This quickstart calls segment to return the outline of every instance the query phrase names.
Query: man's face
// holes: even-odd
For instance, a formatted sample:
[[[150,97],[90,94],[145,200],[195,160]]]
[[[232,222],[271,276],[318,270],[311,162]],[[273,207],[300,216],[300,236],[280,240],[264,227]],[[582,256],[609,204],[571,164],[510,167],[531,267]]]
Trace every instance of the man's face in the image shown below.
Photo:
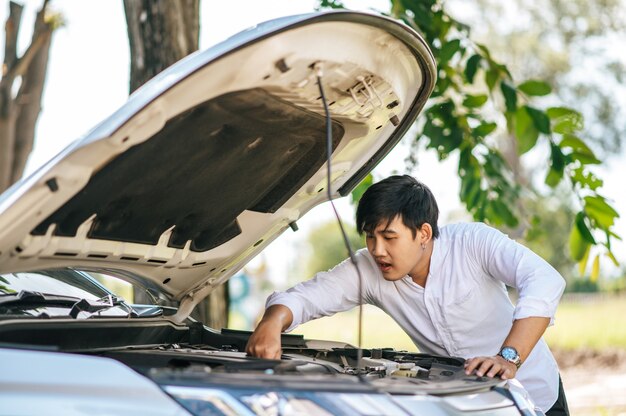
[[[422,231],[418,229],[414,237],[411,229],[404,225],[400,215],[388,224],[384,222],[380,224],[372,231],[366,234],[366,243],[368,250],[375,260],[385,279],[391,281],[399,280],[407,275],[414,277],[421,274],[425,270],[428,274],[428,256],[422,246],[424,239]]]

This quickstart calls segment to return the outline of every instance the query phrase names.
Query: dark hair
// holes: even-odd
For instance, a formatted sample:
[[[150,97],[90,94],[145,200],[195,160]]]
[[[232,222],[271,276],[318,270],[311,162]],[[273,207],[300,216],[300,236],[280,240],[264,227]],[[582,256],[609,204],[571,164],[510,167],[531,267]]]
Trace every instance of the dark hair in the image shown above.
[[[435,198],[428,187],[409,175],[393,175],[369,187],[362,196],[359,202],[356,215],[356,224],[359,234],[373,231],[376,227],[385,222],[389,224],[399,215],[404,225],[411,229],[415,238],[418,229],[425,223],[431,224],[433,239],[437,238],[439,234],[437,223],[439,211]]]

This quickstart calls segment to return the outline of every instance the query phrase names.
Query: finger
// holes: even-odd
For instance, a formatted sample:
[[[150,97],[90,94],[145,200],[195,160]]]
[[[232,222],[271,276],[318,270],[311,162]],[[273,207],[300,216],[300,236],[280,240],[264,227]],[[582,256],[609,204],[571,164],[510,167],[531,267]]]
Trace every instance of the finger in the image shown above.
[[[476,368],[479,364],[480,365],[485,358],[483,357],[476,357],[466,361],[466,364],[465,371],[467,375],[471,374]]]
[[[489,369],[486,375],[491,378],[492,378],[501,373],[502,373],[503,369],[503,368],[499,363],[495,362],[494,362],[493,366]]]
[[[477,370],[477,369],[483,362],[486,358],[487,357],[477,357],[472,359],[471,359],[467,367],[466,368],[466,374],[470,374]]]
[[[476,372],[477,377],[478,376],[482,376],[488,372],[496,363],[491,359],[485,359],[478,368]]]
[[[516,371],[515,371],[510,368],[504,368],[500,376],[503,380],[511,379],[515,377],[515,375]]]

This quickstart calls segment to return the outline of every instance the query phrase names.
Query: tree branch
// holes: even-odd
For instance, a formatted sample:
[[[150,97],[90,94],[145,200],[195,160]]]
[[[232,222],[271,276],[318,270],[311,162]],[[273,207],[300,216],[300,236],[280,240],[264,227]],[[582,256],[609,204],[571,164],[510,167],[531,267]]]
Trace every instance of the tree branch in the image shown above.
[[[6,22],[5,23],[5,42],[4,63],[2,73],[3,76],[13,67],[17,58],[17,41],[19,30],[21,23],[21,18],[23,10],[23,6],[12,1],[10,3],[10,12]]]
[[[13,159],[11,170],[11,181],[16,182],[22,175],[29,155],[33,147],[36,125],[41,109],[41,101],[47,70],[53,23],[45,21],[47,1],[45,1],[36,18],[31,46],[36,42],[40,43],[30,60],[29,64],[22,77],[22,83],[16,99],[18,113],[15,126],[15,135]]]

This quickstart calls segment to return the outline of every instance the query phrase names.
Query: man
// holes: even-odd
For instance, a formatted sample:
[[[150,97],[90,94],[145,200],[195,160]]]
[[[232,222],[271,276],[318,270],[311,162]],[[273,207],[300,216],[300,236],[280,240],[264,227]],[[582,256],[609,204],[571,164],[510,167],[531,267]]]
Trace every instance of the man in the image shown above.
[[[281,354],[280,334],[306,321],[350,309],[362,302],[378,306],[391,316],[411,338],[422,353],[467,357],[465,373],[505,379],[516,378],[524,385],[538,407],[549,415],[569,414],[556,362],[541,335],[552,322],[565,282],[558,272],[536,254],[494,229],[480,223],[456,224],[439,228],[437,224],[439,210],[434,197],[427,187],[409,175],[390,177],[370,187],[361,198],[357,211],[357,229],[366,235],[366,248],[357,252],[356,257],[362,276],[362,300],[360,296],[357,270],[349,261],[344,261],[328,272],[317,274],[313,279],[299,284],[285,292],[272,294],[268,299],[266,312],[248,342],[247,353],[259,357],[279,359]],[[516,288],[520,295],[515,307],[509,300],[505,285]]]

